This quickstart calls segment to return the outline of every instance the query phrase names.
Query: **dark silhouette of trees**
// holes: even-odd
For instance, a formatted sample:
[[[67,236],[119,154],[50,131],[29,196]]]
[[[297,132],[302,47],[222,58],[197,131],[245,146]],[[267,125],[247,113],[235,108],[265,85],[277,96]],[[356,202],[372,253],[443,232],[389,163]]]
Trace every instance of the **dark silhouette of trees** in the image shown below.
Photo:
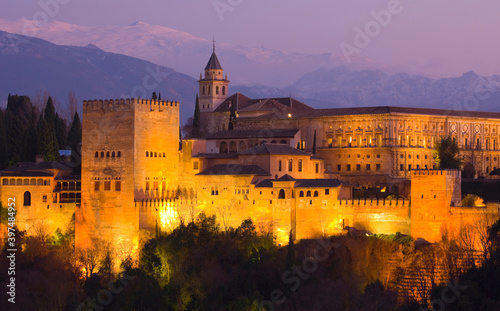
[[[438,169],[460,169],[461,165],[460,155],[460,151],[457,142],[450,136],[439,139],[434,152],[434,156],[436,160],[436,165]]]

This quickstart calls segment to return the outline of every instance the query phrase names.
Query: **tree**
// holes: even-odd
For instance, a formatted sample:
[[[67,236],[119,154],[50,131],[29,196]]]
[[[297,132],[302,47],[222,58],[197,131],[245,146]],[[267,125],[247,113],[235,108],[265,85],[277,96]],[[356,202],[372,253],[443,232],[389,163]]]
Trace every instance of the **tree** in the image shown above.
[[[58,145],[58,147],[62,148],[66,148],[67,144],[67,135],[68,137],[66,121],[62,118],[60,117],[58,113],[56,113],[55,118],[55,127],[56,137]]]
[[[157,100],[157,96],[156,92],[153,92],[152,94],[152,98],[153,100]]]
[[[315,154],[316,154],[316,129],[314,132],[313,142],[312,153]]]
[[[82,137],[82,128],[79,116],[77,112],[75,112],[70,130],[69,129],[67,140],[68,144],[71,149],[72,150],[78,152],[79,148],[79,144],[81,143]]]
[[[233,120],[236,119],[236,106],[235,104],[231,104],[231,109],[229,121],[228,128],[228,130],[233,130],[234,128]]]
[[[459,148],[457,142],[449,136],[448,137],[444,137],[440,139],[437,144],[433,155],[436,160],[437,168],[440,169],[460,169],[461,165],[461,161],[459,157]]]
[[[159,92],[158,96],[158,100],[161,101],[162,100],[161,97],[161,92]]]
[[[192,138],[198,138],[201,136],[200,121],[200,111],[198,93],[196,96],[195,108],[193,120],[192,133]]]
[[[40,154],[44,155],[44,159],[47,161],[55,161],[59,159],[59,147],[57,139],[56,130],[56,115],[54,105],[51,97],[49,97],[47,101],[46,107],[44,111],[44,117],[42,125],[40,122],[37,126],[39,138],[39,146],[38,150]]]

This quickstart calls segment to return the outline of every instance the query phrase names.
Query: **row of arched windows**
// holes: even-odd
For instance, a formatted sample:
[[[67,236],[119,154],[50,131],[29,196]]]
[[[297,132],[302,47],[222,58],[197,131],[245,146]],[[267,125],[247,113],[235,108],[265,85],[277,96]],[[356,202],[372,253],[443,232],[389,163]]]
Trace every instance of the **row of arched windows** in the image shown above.
[[[49,179],[45,179],[37,178],[39,179],[31,178],[32,179],[24,178],[25,179],[17,178],[18,179],[13,178],[7,179],[9,178],[5,178],[3,179],[2,180],[2,185],[7,186],[5,185],[10,185],[10,186],[14,185],[33,186],[41,186],[46,185],[44,186],[50,185],[50,181]]]
[[[161,153],[163,152],[158,152],[146,151],[146,157],[161,157],[165,158],[166,156],[165,152]]]
[[[278,199],[285,199],[285,191],[284,189],[280,189],[278,196]],[[319,192],[316,190],[313,192],[313,197],[317,197],[319,196]],[[306,194],[306,197],[311,197],[311,193],[312,193],[309,189],[305,194]],[[304,197],[304,191],[300,191],[299,193],[299,197]],[[325,192],[326,194],[326,191]]]
[[[111,157],[113,158],[117,157],[121,157],[121,151],[116,151],[118,152],[112,151],[113,152],[107,151],[108,152],[101,151],[99,154],[99,151],[96,151],[95,154],[95,158],[101,157],[102,158],[106,157],[107,158]]]
[[[222,89],[222,95],[225,95],[226,94],[226,90],[225,86],[222,86],[221,91]],[[216,86],[215,91],[216,95],[220,94],[219,93],[219,86]],[[211,93],[211,87],[209,84],[207,91],[208,89],[208,95],[212,94]],[[205,95],[205,86],[202,86],[202,95]]]

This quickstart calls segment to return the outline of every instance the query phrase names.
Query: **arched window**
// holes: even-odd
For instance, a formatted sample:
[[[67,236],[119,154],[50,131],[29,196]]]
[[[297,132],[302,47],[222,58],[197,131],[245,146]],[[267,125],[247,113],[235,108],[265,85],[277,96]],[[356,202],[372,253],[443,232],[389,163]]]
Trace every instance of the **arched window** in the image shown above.
[[[203,86],[202,89],[202,95],[205,95],[205,86]]]
[[[219,86],[216,86],[216,93],[218,96],[219,92]]]
[[[287,144],[287,141],[286,140],[282,140],[281,139],[280,144]]]
[[[229,152],[237,152],[237,146],[235,141],[231,141],[229,147]]]
[[[27,206],[31,206],[31,193],[28,191],[27,190],[24,194],[24,204],[22,205]]]
[[[165,152],[163,152],[163,158],[165,158]]]
[[[106,154],[106,157],[110,157],[110,153],[109,150]]]
[[[95,152],[95,157],[97,158],[99,155],[98,151]]]
[[[104,152],[101,152],[100,156],[103,157],[104,157]]]
[[[270,142],[274,144],[278,142],[276,140],[272,140],[272,141]]]
[[[302,191],[299,192],[299,197],[304,197],[304,192]]]
[[[280,189],[279,193],[279,197],[277,198],[281,199],[285,199],[285,193],[284,189]]]
[[[318,197],[318,191],[314,191],[314,197]]]
[[[226,92],[225,87],[225,86],[222,86],[222,95],[225,95],[225,90]]]
[[[208,86],[208,95],[210,95],[211,91],[211,86]]]
[[[113,151],[111,156],[114,158],[115,156],[115,152]]]
[[[246,143],[244,141],[240,141],[238,147],[239,151],[247,150],[246,149]]]
[[[157,153],[155,151],[154,156],[155,157],[157,157]]]
[[[307,191],[306,195],[307,197],[311,197],[311,191]]]
[[[121,157],[121,151],[118,151],[117,153],[117,157]]]
[[[220,147],[219,153],[228,153],[228,147],[226,142],[221,142]]]
[[[149,153],[150,152],[146,151],[146,157],[149,157]]]

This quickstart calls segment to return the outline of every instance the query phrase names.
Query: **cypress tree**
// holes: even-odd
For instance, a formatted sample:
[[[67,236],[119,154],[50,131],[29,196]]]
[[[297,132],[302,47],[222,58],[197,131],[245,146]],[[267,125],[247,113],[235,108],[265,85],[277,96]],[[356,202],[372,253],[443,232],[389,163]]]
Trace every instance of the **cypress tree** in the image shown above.
[[[152,94],[152,98],[153,100],[157,100],[157,96],[156,92],[153,92]]]
[[[59,159],[59,148],[57,140],[56,129],[56,115],[54,105],[50,96],[47,101],[46,107],[44,111],[44,116],[43,123],[37,125],[37,127],[39,138],[39,153],[43,155],[46,161],[55,161]]]
[[[200,113],[199,102],[198,93],[196,96],[195,108],[193,121],[192,130],[192,138],[198,138],[201,136],[200,121]]]
[[[159,92],[158,96],[158,100],[161,101],[161,92]]]
[[[5,124],[5,115],[4,111],[0,108],[0,170],[5,169],[8,165],[9,159],[8,154],[7,135],[7,130]],[[10,98],[10,93],[9,96]]]
[[[79,153],[79,145],[82,139],[82,128],[79,116],[77,112],[75,112],[72,124],[70,129],[68,133],[67,141],[70,148],[71,148],[72,152],[76,152]]]
[[[68,135],[67,130],[66,121],[62,118],[56,112],[55,119],[55,129],[57,142],[59,147],[62,148],[67,148],[67,137]]]
[[[231,106],[230,118],[229,119],[228,130],[232,130],[234,129],[234,125],[232,121],[236,118],[236,105],[232,103]]]

